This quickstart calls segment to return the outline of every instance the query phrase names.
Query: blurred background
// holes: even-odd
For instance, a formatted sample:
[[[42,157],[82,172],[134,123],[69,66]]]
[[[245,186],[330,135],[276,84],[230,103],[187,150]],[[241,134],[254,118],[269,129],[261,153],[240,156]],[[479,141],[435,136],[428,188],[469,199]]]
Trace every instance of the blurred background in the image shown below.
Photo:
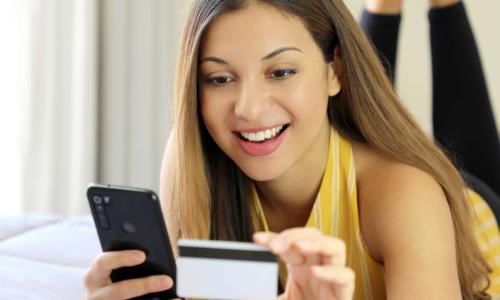
[[[164,146],[170,130],[170,108],[173,91],[173,77],[178,39],[190,0],[0,0],[0,128],[1,136],[0,159],[0,216],[34,213],[50,213],[68,216],[89,214],[85,194],[89,181],[149,188],[158,191],[160,164]],[[396,84],[398,91],[406,105],[427,133],[431,134],[431,80],[427,9],[427,1],[405,1],[399,47]],[[470,1],[465,1],[479,47],[498,126],[500,122],[500,35],[497,30],[500,26],[500,1]],[[354,15],[358,20],[364,5],[363,0],[345,0]]]

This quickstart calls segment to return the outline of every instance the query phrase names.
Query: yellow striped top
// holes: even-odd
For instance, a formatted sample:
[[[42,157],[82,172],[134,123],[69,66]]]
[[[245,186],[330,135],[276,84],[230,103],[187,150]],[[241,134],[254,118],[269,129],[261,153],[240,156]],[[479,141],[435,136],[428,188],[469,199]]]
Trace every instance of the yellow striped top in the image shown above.
[[[500,235],[498,226],[494,215],[490,208],[481,196],[469,189],[468,194],[469,203],[472,205],[473,214],[474,234],[475,236],[482,254],[492,271],[489,276],[490,280],[490,286],[487,292],[495,298],[493,299],[500,299]]]
[[[319,191],[307,223],[305,227],[313,227],[319,229],[323,234],[340,238],[345,242],[347,251],[346,256],[346,263],[356,274],[356,288],[354,299],[386,299],[386,294],[384,280],[384,270],[382,264],[370,256],[361,234],[359,222],[355,167],[351,144],[332,129],[330,137],[328,160]],[[470,202],[475,213],[475,226],[474,230],[482,253],[492,269],[490,293],[500,295],[500,236],[495,218],[491,210],[480,196],[470,191]],[[257,230],[269,230],[257,193],[255,193],[257,216]],[[281,283],[286,283],[286,268],[280,267],[280,279]]]

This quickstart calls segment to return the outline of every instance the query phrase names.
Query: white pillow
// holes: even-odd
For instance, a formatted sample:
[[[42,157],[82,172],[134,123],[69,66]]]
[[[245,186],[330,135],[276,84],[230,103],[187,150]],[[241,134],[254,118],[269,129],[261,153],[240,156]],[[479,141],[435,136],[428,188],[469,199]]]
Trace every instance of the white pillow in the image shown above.
[[[18,257],[47,263],[87,268],[96,256],[101,253],[101,249],[95,228],[90,216],[84,216],[86,217],[72,218],[63,221],[53,222],[47,222],[43,225],[22,231],[21,233],[4,240],[0,242],[0,254]]]

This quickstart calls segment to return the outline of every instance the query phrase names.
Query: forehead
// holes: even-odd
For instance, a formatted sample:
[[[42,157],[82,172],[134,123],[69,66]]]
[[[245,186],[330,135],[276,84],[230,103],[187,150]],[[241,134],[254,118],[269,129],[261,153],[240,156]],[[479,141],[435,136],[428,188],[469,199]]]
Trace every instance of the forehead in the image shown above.
[[[314,39],[298,17],[285,14],[277,9],[267,4],[258,3],[254,3],[243,9],[226,13],[216,18],[212,24],[208,27],[201,42],[200,51],[200,55],[208,54],[212,55],[230,53],[265,55],[268,52],[277,46],[294,46],[306,51],[315,47]]]

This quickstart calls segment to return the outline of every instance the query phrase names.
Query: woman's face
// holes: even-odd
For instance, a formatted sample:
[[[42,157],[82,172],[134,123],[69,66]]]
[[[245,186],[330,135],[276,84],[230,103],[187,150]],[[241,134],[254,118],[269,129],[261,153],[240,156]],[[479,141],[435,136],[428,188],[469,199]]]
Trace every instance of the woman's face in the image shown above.
[[[264,4],[252,4],[247,8],[225,14],[217,18],[207,30],[201,44],[199,62],[199,84],[201,112],[205,126],[216,143],[240,168],[249,177],[258,181],[266,181],[278,178],[307,157],[308,153],[323,139],[328,139],[329,127],[327,115],[328,96],[337,94],[340,89],[340,84],[333,70],[333,64],[325,62],[321,51],[304,25],[296,18],[287,17],[271,6]]]

